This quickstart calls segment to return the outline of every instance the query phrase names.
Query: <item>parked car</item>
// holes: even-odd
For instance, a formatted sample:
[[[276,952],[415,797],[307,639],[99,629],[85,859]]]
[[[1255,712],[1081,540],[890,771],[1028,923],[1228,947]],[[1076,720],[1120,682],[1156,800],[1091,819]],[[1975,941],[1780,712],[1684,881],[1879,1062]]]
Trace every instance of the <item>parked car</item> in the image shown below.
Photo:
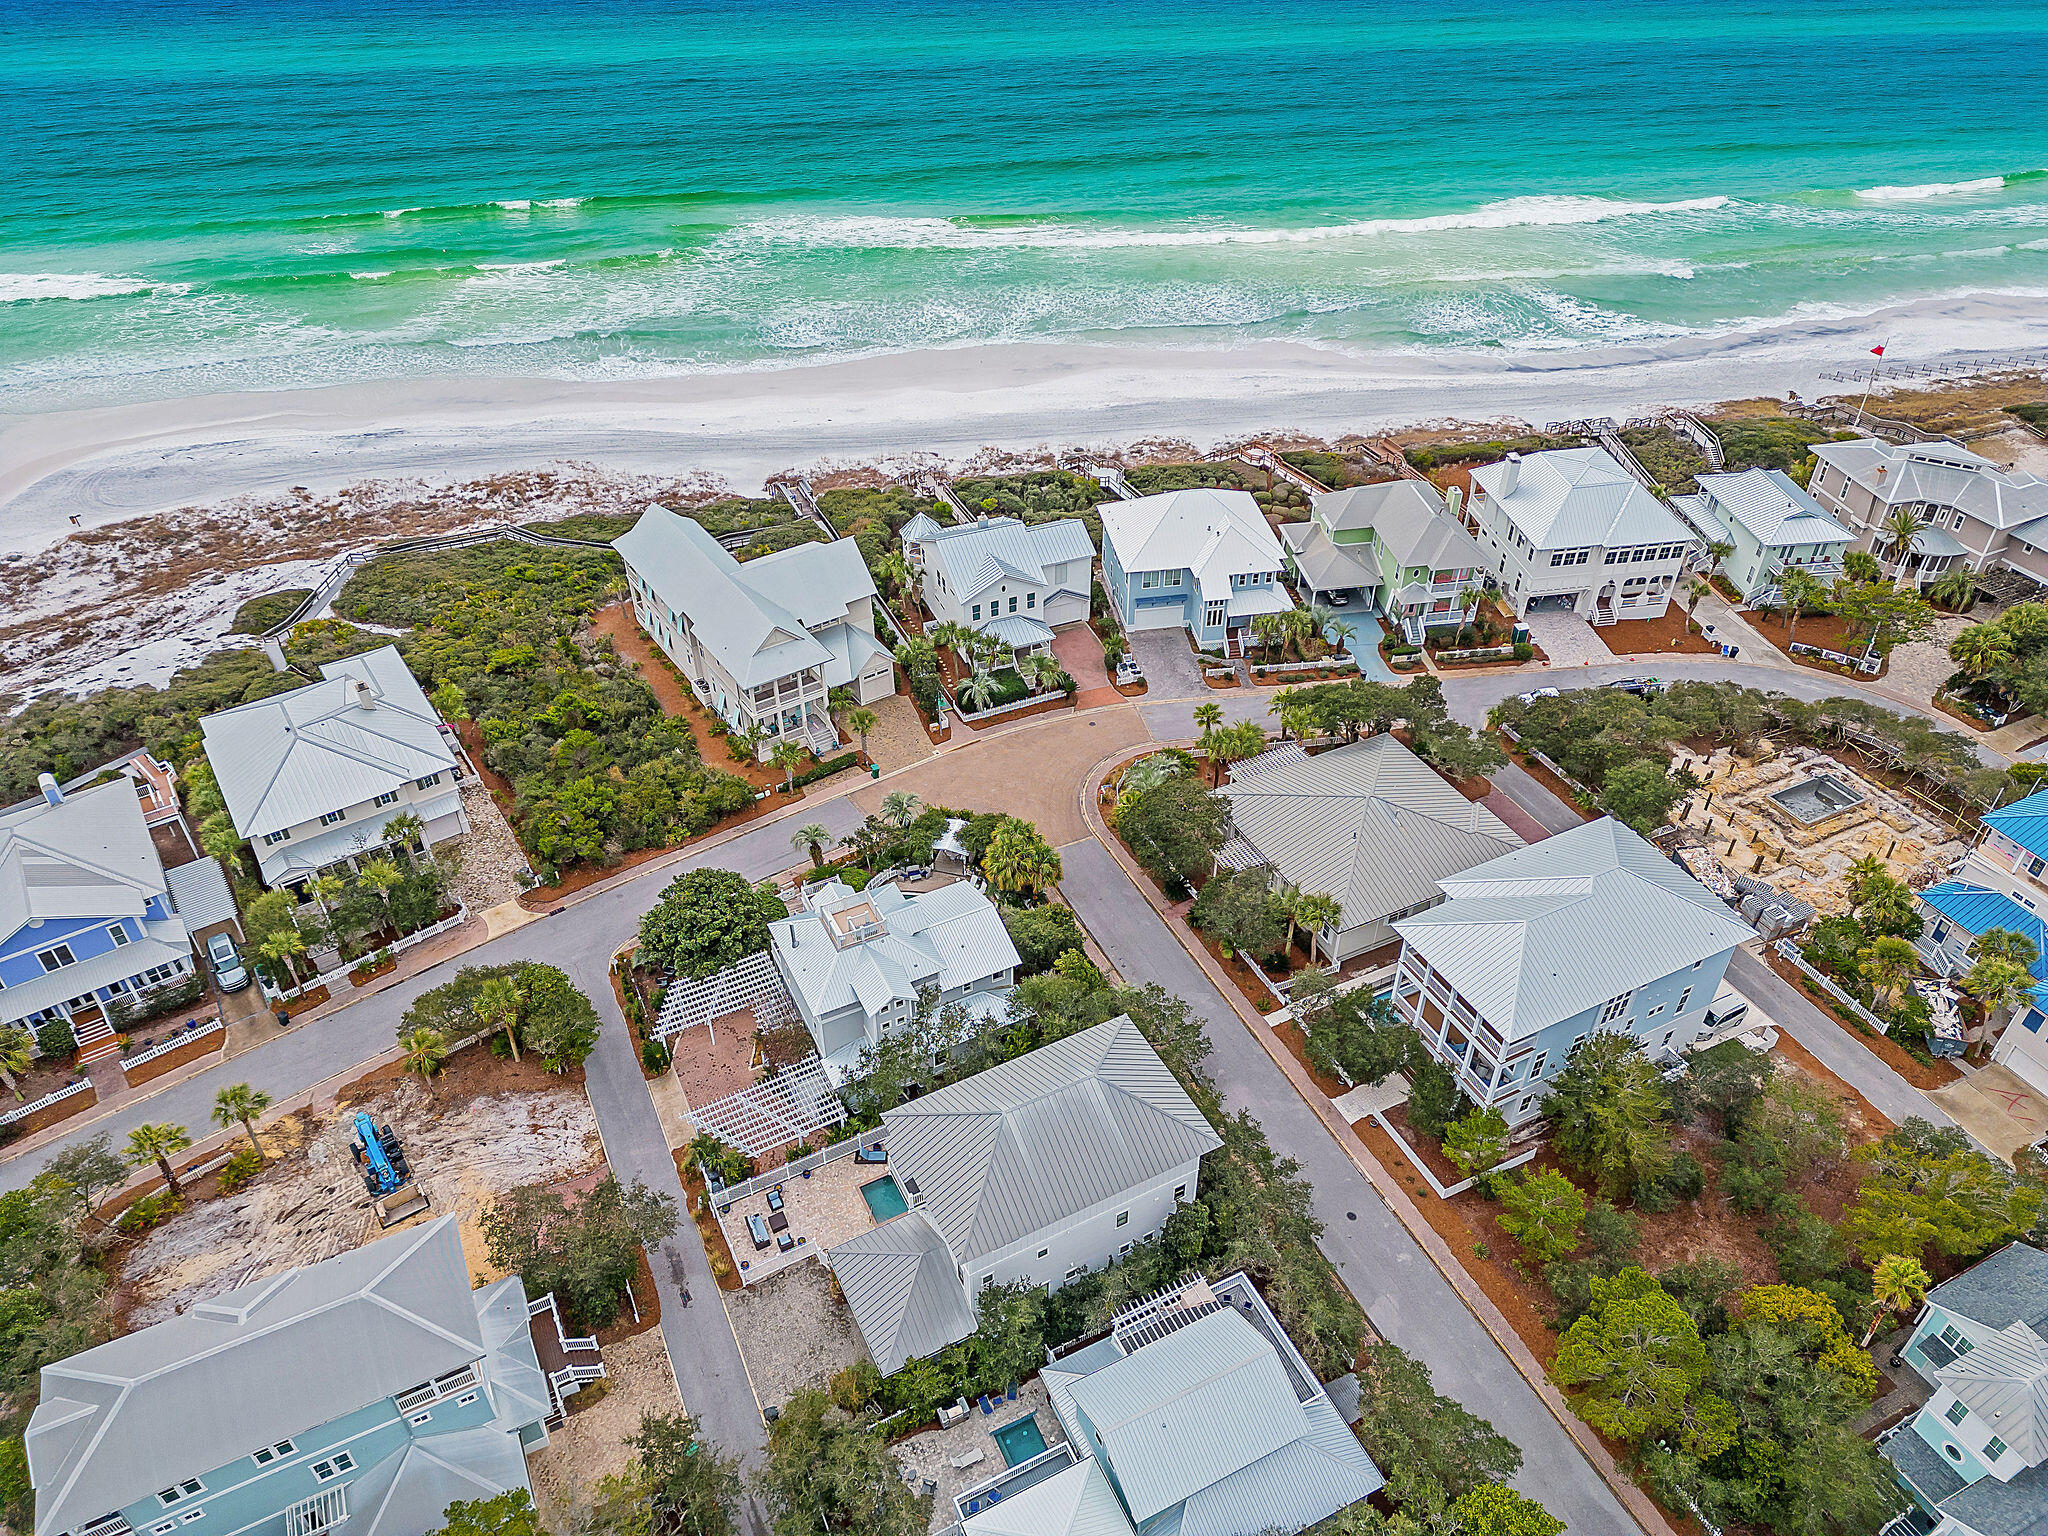
[[[225,932],[217,932],[206,943],[206,959],[219,988],[226,992],[237,991],[249,985],[250,975],[230,935]]]
[[[1340,608],[1349,606],[1351,599],[1347,592],[1337,591],[1327,595],[1327,605],[1334,608]]]
[[[1144,681],[1142,667],[1135,657],[1127,655],[1120,658],[1117,664],[1115,682],[1119,684],[1132,684]]]
[[[1521,693],[1518,697],[1520,702],[1526,706],[1532,705],[1539,699],[1560,697],[1560,690],[1553,686],[1548,686]]]

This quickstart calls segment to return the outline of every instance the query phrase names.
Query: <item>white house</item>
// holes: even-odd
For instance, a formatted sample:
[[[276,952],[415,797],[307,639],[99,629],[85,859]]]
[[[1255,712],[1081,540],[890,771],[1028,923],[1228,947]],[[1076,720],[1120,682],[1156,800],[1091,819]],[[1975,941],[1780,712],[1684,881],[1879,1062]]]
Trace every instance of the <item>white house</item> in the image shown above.
[[[1234,868],[1264,867],[1281,883],[1336,898],[1344,909],[1337,924],[1315,935],[1315,946],[1327,960],[1337,964],[1397,940],[1394,923],[1443,900],[1438,881],[1523,846],[1520,838],[1484,806],[1470,801],[1391,735],[1383,734],[1312,756],[1292,741],[1239,764],[1221,793],[1230,803],[1233,832],[1218,860]]]
[[[298,889],[322,870],[377,851],[389,843],[385,828],[392,818],[409,812],[420,820],[429,847],[469,831],[458,784],[463,773],[453,733],[440,719],[394,646],[323,664],[322,681],[207,716],[200,722],[204,748],[237,833],[250,843],[266,886]]]
[[[1825,583],[1842,576],[1844,555],[1854,536],[1783,471],[1753,467],[1739,472],[1697,476],[1698,492],[1672,498],[1673,505],[1706,543],[1727,542],[1732,548],[1720,570],[1749,603],[1767,603],[1776,597],[1783,571],[1800,568]]]
[[[1285,557],[1254,498],[1245,491],[1196,488],[1105,504],[1098,509],[1104,528],[1102,557],[1105,587],[1126,631],[1184,627],[1200,649],[1240,652],[1251,620],[1261,614],[1286,612],[1295,605],[1281,582]]]
[[[853,540],[802,544],[740,564],[696,521],[650,505],[632,528],[612,543],[625,563],[636,619],[688,679],[697,699],[737,731],[760,731],[759,754],[764,761],[778,740],[789,739],[823,757],[841,744],[829,707],[829,690],[844,687],[863,705],[894,692],[894,659],[875,634],[872,607],[877,591]]]
[[[2048,583],[2048,481],[2028,472],[2004,468],[1959,445],[1946,442],[1901,445],[1865,438],[1814,445],[1817,464],[1809,486],[1820,504],[1853,531],[1857,547],[1878,556],[1888,573],[1897,576],[1895,552],[1883,526],[1898,508],[1908,509],[1920,525],[1907,556],[1907,577],[1918,584],[1932,581],[1958,562],[1979,570],[2005,566],[2039,583]]]
[[[907,562],[918,575],[923,602],[935,619],[991,634],[1018,653],[1050,647],[1055,627],[1087,620],[1095,550],[1084,523],[1074,518],[1029,525],[1010,517],[983,518],[963,526],[944,527],[921,513],[905,525],[901,536]]]
[[[966,879],[923,893],[907,893],[891,882],[856,891],[835,878],[805,888],[803,911],[770,925],[770,952],[835,1084],[856,1068],[864,1050],[911,1022],[923,991],[935,991],[941,1006],[960,1001],[984,1018],[1001,1016],[1013,987],[1019,958],[993,902]]]
[[[1497,584],[1508,596],[1518,617],[1532,611],[1566,610],[1600,625],[1621,618],[1656,618],[1663,613],[1696,535],[1603,449],[1592,446],[1518,455],[1473,470],[1471,510]]]
[[[1394,984],[1394,1008],[1476,1104],[1498,1108],[1512,1127],[1539,1116],[1550,1079],[1593,1033],[1632,1032],[1658,1058],[1669,1061],[1699,1037],[1733,949],[1756,935],[1719,898],[1630,829],[1608,816],[1437,881],[1448,900],[1394,925],[1404,941]]]
[[[1200,1158],[1222,1142],[1129,1017],[1118,1017],[884,1112],[884,1140],[891,1174],[912,1209],[825,1254],[871,1353],[885,1374],[967,1336],[975,1327],[975,1301],[985,1283],[1023,1282],[1055,1288],[1157,1237],[1169,1215],[1197,1192]]]

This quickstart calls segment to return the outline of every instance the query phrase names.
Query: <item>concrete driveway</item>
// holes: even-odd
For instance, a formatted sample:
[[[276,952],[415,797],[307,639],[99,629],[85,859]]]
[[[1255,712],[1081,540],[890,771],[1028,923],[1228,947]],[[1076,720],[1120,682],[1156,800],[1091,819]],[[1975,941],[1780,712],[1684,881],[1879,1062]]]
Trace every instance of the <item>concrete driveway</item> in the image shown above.
[[[1132,653],[1144,669],[1150,699],[1206,698],[1212,692],[1204,681],[1184,629],[1176,628],[1168,630],[1134,631],[1126,634]]]
[[[1927,1096],[1944,1107],[1974,1138],[1999,1157],[2011,1163],[2019,1150],[2048,1137],[2048,1099],[2004,1066],[1993,1062],[1977,1069],[1958,1063],[1967,1074],[1961,1081],[1931,1092]]]

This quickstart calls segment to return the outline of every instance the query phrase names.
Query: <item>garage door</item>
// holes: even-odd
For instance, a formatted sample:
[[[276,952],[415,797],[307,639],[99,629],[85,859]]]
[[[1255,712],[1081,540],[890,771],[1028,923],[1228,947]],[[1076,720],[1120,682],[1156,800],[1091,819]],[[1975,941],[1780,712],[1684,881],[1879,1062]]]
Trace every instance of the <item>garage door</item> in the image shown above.
[[[1088,598],[1080,595],[1064,595],[1046,600],[1043,616],[1044,622],[1053,627],[1068,623],[1085,621],[1088,617]]]
[[[1169,603],[1146,604],[1141,601],[1134,611],[1130,628],[1134,630],[1152,630],[1183,627],[1184,615],[1184,603],[1177,600]]]

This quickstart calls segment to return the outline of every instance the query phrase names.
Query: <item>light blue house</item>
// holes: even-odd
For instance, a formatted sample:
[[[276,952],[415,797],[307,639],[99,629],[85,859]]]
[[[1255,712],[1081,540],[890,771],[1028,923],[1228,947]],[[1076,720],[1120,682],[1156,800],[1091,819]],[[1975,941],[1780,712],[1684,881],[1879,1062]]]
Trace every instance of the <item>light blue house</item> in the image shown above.
[[[257,1281],[194,1305],[184,1314],[43,1368],[40,1401],[25,1436],[38,1536],[305,1536],[345,1525],[352,1536],[415,1536],[438,1527],[447,1504],[529,1487],[524,1453],[546,1441],[563,1393],[602,1373],[592,1340],[563,1339],[551,1296],[531,1304],[517,1276],[472,1291],[454,1216],[445,1217],[318,1264]]]
[[[17,1024],[32,1030],[57,1019],[68,1022],[74,1040],[87,1058],[119,1050],[106,1012],[116,998],[129,999],[192,976],[194,964],[188,926],[174,908],[166,876],[144,819],[134,782],[125,777],[68,794],[44,773],[39,798],[0,813],[0,1024]]]
[[[1103,523],[1102,563],[1105,587],[1126,632],[1184,627],[1199,649],[1240,654],[1252,619],[1261,614],[1287,612],[1295,604],[1280,580],[1285,566],[1281,547],[1253,497],[1245,491],[1193,488],[1103,505],[1098,509]]]
[[[1606,816],[1437,881],[1447,901],[1394,924],[1403,941],[1394,988],[1393,1005],[1474,1103],[1499,1109],[1511,1127],[1538,1117],[1551,1080],[1580,1044],[1595,1033],[1633,1033],[1654,1058],[1674,1061],[1700,1034],[1733,950],[1756,934],[1713,893],[1622,823]]]
[[[1751,605],[1777,602],[1785,570],[1798,568],[1827,583],[1842,575],[1844,553],[1855,536],[1782,470],[1754,467],[1737,472],[1697,476],[1698,493],[1673,497],[1671,504],[1708,543],[1725,542],[1732,547],[1720,570]]]
[[[1898,1358],[1935,1389],[1916,1416],[1888,1433],[1879,1442],[1915,1507],[1891,1529],[1933,1536],[2022,1536],[2048,1529],[2048,1254],[2016,1242],[1934,1289]]]

